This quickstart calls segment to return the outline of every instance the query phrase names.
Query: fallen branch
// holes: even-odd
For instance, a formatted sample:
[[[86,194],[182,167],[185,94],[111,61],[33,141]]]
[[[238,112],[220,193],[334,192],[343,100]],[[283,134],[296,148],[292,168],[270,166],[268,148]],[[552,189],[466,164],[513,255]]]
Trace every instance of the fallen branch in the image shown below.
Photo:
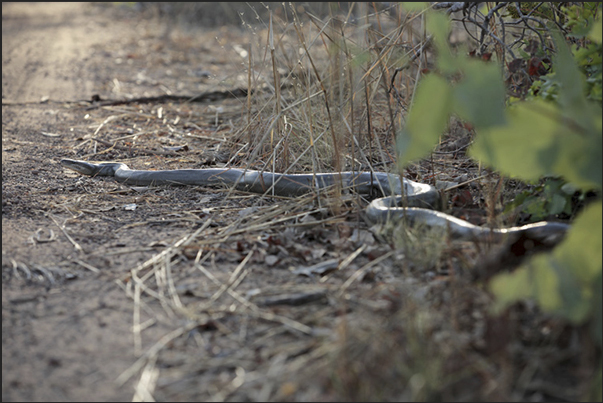
[[[35,104],[55,103],[74,104],[86,103],[91,104],[86,110],[96,109],[100,107],[120,105],[136,103],[151,103],[174,102],[182,102],[186,103],[195,102],[212,102],[220,100],[232,98],[247,97],[249,92],[248,89],[240,88],[230,90],[206,92],[198,95],[170,95],[166,94],[157,96],[132,98],[133,99],[111,100],[103,100],[99,95],[95,94],[88,100],[63,101],[44,98],[39,101],[22,101],[2,100],[2,106],[17,106]]]
[[[87,108],[87,110],[93,109],[106,106],[111,106],[138,103],[151,103],[174,102],[182,102],[186,103],[195,102],[212,102],[231,98],[248,97],[248,90],[243,88],[237,88],[231,90],[207,92],[193,96],[187,95],[164,95],[148,97],[143,97],[121,100],[110,100],[104,101],[99,99],[95,104]]]

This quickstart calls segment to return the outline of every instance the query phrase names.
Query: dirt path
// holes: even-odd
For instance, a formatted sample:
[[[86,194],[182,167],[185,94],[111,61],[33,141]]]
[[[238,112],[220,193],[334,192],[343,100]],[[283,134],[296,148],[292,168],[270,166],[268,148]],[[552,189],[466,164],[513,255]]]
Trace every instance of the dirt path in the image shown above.
[[[90,66],[87,62],[90,58],[93,46],[105,41],[113,41],[118,31],[107,27],[108,21],[100,21],[85,15],[93,12],[85,4],[45,3],[21,5],[12,3],[3,5],[3,98],[15,101],[39,101],[42,96],[50,96],[54,99],[75,99],[93,91],[95,84],[95,77],[89,72]],[[104,35],[98,35],[99,30]]]
[[[112,260],[97,255],[85,259],[106,241],[102,231],[108,228],[102,224],[81,223],[79,239],[86,251],[80,252],[67,240],[55,222],[63,223],[67,216],[55,207],[67,183],[56,161],[67,150],[69,139],[80,131],[83,114],[55,103],[3,106],[2,121],[3,218],[2,223],[2,396],[4,401],[20,400],[43,401],[94,401],[131,400],[133,390],[131,381],[122,387],[116,387],[115,378],[136,360],[132,345],[132,323],[129,299],[113,282],[123,265],[111,266]],[[95,93],[107,95],[104,86],[112,80],[115,60],[110,54],[112,45],[135,40],[140,33],[136,31],[138,21],[118,16],[88,4],[76,3],[2,3],[2,102],[36,102],[45,97],[56,101],[89,99]],[[96,274],[72,263],[81,258],[106,270]],[[43,231],[42,238],[48,238],[51,230],[59,239],[42,244],[30,238],[39,229]]]
[[[151,396],[140,386],[140,366],[121,382],[116,380],[161,338],[187,325],[186,317],[176,313],[160,298],[166,290],[179,305],[206,301],[218,288],[194,267],[180,268],[169,275],[177,289],[165,289],[165,274],[155,273],[158,289],[148,291],[155,297],[140,302],[130,280],[131,270],[205,224],[210,210],[217,211],[208,234],[238,219],[257,197],[241,196],[225,201],[222,192],[210,189],[158,189],[141,192],[107,181],[81,177],[60,167],[60,158],[132,160],[134,165],[158,168],[168,163],[182,167],[200,167],[220,160],[222,139],[213,140],[217,121],[229,123],[229,103],[224,101],[219,121],[215,111],[207,104],[150,104],[87,109],[94,93],[106,99],[177,94],[193,94],[240,87],[240,45],[249,41],[232,28],[175,33],[177,40],[171,40],[164,27],[126,8],[77,3],[3,3],[2,114],[2,395],[4,401],[123,401]],[[161,364],[164,390],[151,397],[166,400],[205,400],[219,397],[237,375],[231,363],[231,353],[255,366],[270,367],[272,358],[281,360],[283,350],[265,334],[275,334],[286,344],[293,340],[283,326],[296,321],[272,318],[273,327],[251,324],[274,317],[274,313],[262,311],[250,320],[243,311],[232,310],[232,299],[220,298],[205,323],[197,317],[196,324]],[[216,281],[227,281],[242,259],[257,249],[258,236],[242,234],[210,261]],[[312,282],[283,270],[272,271],[260,260],[252,280],[244,283],[249,292],[268,285],[286,290]],[[140,141],[131,140],[126,148],[99,146],[90,137],[112,142],[116,137],[130,138],[133,132],[143,132]],[[300,247],[292,240],[282,245],[315,259],[326,260],[323,247]],[[185,153],[164,159],[163,147],[186,144]],[[252,342],[237,337],[246,334],[247,325],[256,341],[255,348],[244,348]],[[293,339],[311,346],[314,341],[298,331]],[[198,136],[183,138],[182,122],[187,122],[186,132]],[[323,288],[317,295],[325,302]],[[265,349],[259,362],[253,361]]]

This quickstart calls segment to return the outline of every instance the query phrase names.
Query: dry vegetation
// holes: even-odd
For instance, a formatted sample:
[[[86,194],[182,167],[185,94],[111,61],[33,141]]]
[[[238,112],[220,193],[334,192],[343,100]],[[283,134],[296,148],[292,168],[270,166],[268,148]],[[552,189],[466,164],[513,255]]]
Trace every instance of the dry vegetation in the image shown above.
[[[512,307],[500,317],[489,315],[490,295],[484,290],[489,274],[481,259],[496,252],[496,246],[455,241],[429,231],[369,227],[362,216],[367,200],[343,190],[293,199],[243,194],[223,189],[153,189],[139,192],[96,179],[83,179],[58,206],[74,219],[95,221],[95,215],[123,222],[112,229],[126,240],[130,229],[156,227],[152,237],[135,248],[154,252],[114,281],[131,300],[133,347],[140,358],[118,378],[118,384],[136,378],[135,400],[414,400],[490,401],[495,400],[578,400],[588,393],[593,347],[585,344],[584,330],[543,314],[529,302]],[[69,157],[86,160],[120,160],[139,170],[233,166],[288,173],[363,170],[396,172],[395,133],[402,126],[418,78],[433,62],[421,15],[407,14],[398,5],[375,10],[372,2],[317,10],[273,3],[269,6],[240,4],[245,14],[224,3],[189,5],[149,5],[139,12],[156,19],[164,30],[138,39],[140,43],[121,48],[125,64],[145,66],[144,75],[113,83],[113,98],[127,99],[142,82],[158,89],[143,96],[217,91],[216,102],[145,102],[110,105],[94,102],[84,111],[86,121]],[[432,157],[408,167],[403,174],[412,179],[454,189],[443,193],[450,212],[476,223],[514,224],[516,219],[499,214],[521,184],[488,172],[464,155],[473,133],[454,118]],[[191,65],[203,66],[198,49],[213,40],[224,47],[212,69],[190,69]],[[171,213],[160,217],[150,212],[126,220],[127,209],[109,210],[116,205],[167,207]],[[201,38],[192,22],[200,15],[218,25],[232,24],[213,37]],[[239,66],[228,78],[217,73],[224,64]],[[160,232],[167,228],[185,230],[178,240]],[[247,89],[247,95],[226,99],[230,91]],[[167,63],[169,74],[153,78]],[[102,253],[130,253],[124,247]],[[162,335],[147,331],[161,324]],[[72,238],[75,248],[86,239]],[[94,271],[98,263],[82,262]],[[453,40],[464,39],[460,29]]]

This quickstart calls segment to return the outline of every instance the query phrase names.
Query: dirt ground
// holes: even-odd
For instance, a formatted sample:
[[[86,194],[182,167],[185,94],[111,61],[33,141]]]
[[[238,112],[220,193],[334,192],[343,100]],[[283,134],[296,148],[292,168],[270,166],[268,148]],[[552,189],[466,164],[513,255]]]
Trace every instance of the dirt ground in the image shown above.
[[[137,169],[196,168],[220,166],[237,156],[224,134],[244,112],[245,99],[226,99],[226,91],[246,87],[244,48],[250,33],[233,28],[177,30],[128,9],[88,3],[2,3],[2,397],[4,401],[240,400],[279,400],[368,399],[386,395],[408,400],[507,398],[577,397],[575,389],[563,390],[563,381],[575,386],[576,378],[568,375],[567,356],[562,371],[548,376],[546,386],[532,386],[530,375],[514,373],[511,361],[500,352],[513,337],[504,318],[483,321],[489,297],[481,288],[449,275],[462,259],[475,259],[474,245],[461,245],[466,251],[449,259],[449,270],[427,262],[428,270],[416,271],[397,250],[369,230],[353,201],[345,200],[345,212],[316,207],[309,199],[281,200],[206,188],[172,188],[132,189],[101,178],[85,178],[61,168],[60,158],[122,161]],[[551,318],[534,318],[532,307],[522,312],[534,322],[523,338],[544,348],[528,354],[519,347],[516,360],[532,375],[550,364],[545,347],[572,348],[567,327]],[[96,94],[102,99],[209,93],[218,94],[204,102],[155,102],[103,106],[91,101]],[[422,339],[438,340],[439,349],[423,349]],[[577,368],[584,360],[575,349],[568,352]],[[387,393],[369,385],[387,383]],[[417,315],[398,317],[401,308]],[[516,394],[516,379],[527,379]],[[401,373],[410,381],[396,385]],[[467,175],[474,168],[458,166]],[[485,365],[482,353],[493,359]]]
[[[3,400],[126,400],[132,397],[131,387],[115,388],[115,375],[125,370],[136,358],[131,346],[131,314],[128,307],[128,298],[111,282],[124,270],[99,253],[99,247],[115,239],[106,225],[80,221],[77,225],[80,236],[88,239],[84,252],[78,252],[63,235],[48,243],[33,242],[30,237],[41,229],[47,238],[52,230],[58,236],[61,232],[54,222],[61,224],[72,216],[58,206],[74,184],[64,175],[57,160],[67,156],[75,138],[85,127],[82,113],[54,103],[3,107],[2,163],[3,169],[2,199],[3,203],[2,237],[3,287],[3,343],[2,386]],[[94,93],[105,93],[103,86],[112,79],[114,58],[101,50],[107,44],[114,44],[136,35],[136,24],[126,21],[117,21],[85,4],[71,3],[5,3],[2,7],[3,24],[2,85],[3,101],[26,102],[48,97],[54,100],[77,100],[91,97]],[[78,257],[103,268],[101,274],[83,270],[72,263]],[[19,264],[26,265],[31,272],[11,281],[9,272]],[[36,266],[48,274],[45,278],[42,271],[35,272]],[[58,134],[48,138],[43,133]]]
[[[115,79],[136,87],[136,96],[164,94],[159,82],[180,92],[187,83],[168,77],[164,67],[153,70],[154,63],[169,64],[158,51],[154,24],[125,16],[121,12],[81,3],[2,3],[2,48],[2,173],[2,251],[3,277],[2,400],[57,401],[98,401],[131,400],[133,393],[132,380],[119,388],[114,379],[136,361],[138,353],[133,349],[131,299],[114,282],[127,274],[128,269],[149,258],[159,247],[148,247],[154,242],[172,243],[188,232],[195,223],[183,221],[166,226],[159,223],[120,234],[115,231],[124,225],[122,218],[110,212],[85,218],[61,206],[68,199],[88,192],[112,191],[116,185],[108,183],[78,183],[78,178],[63,171],[58,162],[62,157],[73,157],[77,138],[89,133],[85,107],[54,102],[90,99],[95,94],[118,97],[110,92]],[[199,82],[198,76],[185,74],[187,69],[217,70],[236,67],[225,65],[220,55],[207,53],[202,44],[194,58],[173,64],[172,71]],[[161,220],[178,209],[178,202],[168,193],[135,219]],[[110,256],[106,253],[113,248],[139,249],[143,251]],[[158,324],[149,329],[151,341],[167,330]],[[58,226],[67,225],[67,231],[83,249],[78,251]],[[130,195],[111,208],[123,209],[122,205],[139,200],[135,195]],[[136,75],[149,65],[148,74],[160,74],[152,78]],[[35,241],[39,229],[43,238],[57,237],[48,242]],[[4,102],[34,102],[27,105],[4,106]],[[207,38],[196,38],[195,47],[213,36],[209,33]],[[38,104],[43,97],[50,97],[51,103]],[[190,92],[206,89],[201,84]],[[88,205],[93,211],[100,207]]]

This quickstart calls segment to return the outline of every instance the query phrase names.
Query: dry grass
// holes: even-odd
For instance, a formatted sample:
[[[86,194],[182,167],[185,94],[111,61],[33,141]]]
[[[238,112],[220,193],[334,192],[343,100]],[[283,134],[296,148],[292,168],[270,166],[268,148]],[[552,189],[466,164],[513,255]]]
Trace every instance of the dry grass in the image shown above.
[[[467,401],[580,398],[585,385],[570,384],[563,390],[555,382],[575,380],[571,369],[583,363],[569,339],[581,337],[582,329],[570,329],[528,305],[514,308],[500,319],[488,315],[490,297],[469,273],[484,247],[449,240],[441,234],[409,232],[399,227],[391,236],[369,231],[361,216],[364,201],[337,188],[332,194],[287,200],[225,192],[205,208],[179,212],[176,221],[192,220],[198,227],[131,271],[117,283],[132,300],[133,347],[141,356],[117,381],[138,377],[135,400],[355,400]],[[134,136],[137,141],[170,141],[160,135],[167,132],[195,147],[228,154],[227,164],[284,173],[354,170],[397,171],[393,145],[422,68],[432,62],[420,15],[407,15],[398,6],[376,12],[369,3],[305,15],[297,6],[257,7],[259,24],[243,24],[250,43],[238,47],[241,76],[231,77],[231,88],[248,87],[249,98],[223,102],[212,115],[201,115],[189,104],[165,106],[180,124],[167,124],[154,106],[104,108],[95,115],[95,135],[106,127],[144,125],[145,131]],[[433,183],[464,177],[463,181],[483,177],[479,167],[464,156],[464,146],[446,146],[471,135],[454,124],[434,157],[408,168],[408,177]],[[157,323],[169,324],[173,330],[144,350],[145,329]],[[150,167],[198,164],[191,156],[165,161],[154,156],[143,161]],[[80,143],[86,157],[110,156],[115,149],[96,150],[95,141]],[[494,215],[500,189],[495,186],[485,196]],[[215,121],[211,132],[199,126],[198,121]],[[224,14],[230,19],[240,17],[233,7]],[[391,92],[393,72],[406,62],[408,67],[397,72]],[[159,202],[160,195],[147,194],[148,201]],[[65,208],[75,211],[83,207],[75,202]],[[562,374],[547,372],[552,364]]]

